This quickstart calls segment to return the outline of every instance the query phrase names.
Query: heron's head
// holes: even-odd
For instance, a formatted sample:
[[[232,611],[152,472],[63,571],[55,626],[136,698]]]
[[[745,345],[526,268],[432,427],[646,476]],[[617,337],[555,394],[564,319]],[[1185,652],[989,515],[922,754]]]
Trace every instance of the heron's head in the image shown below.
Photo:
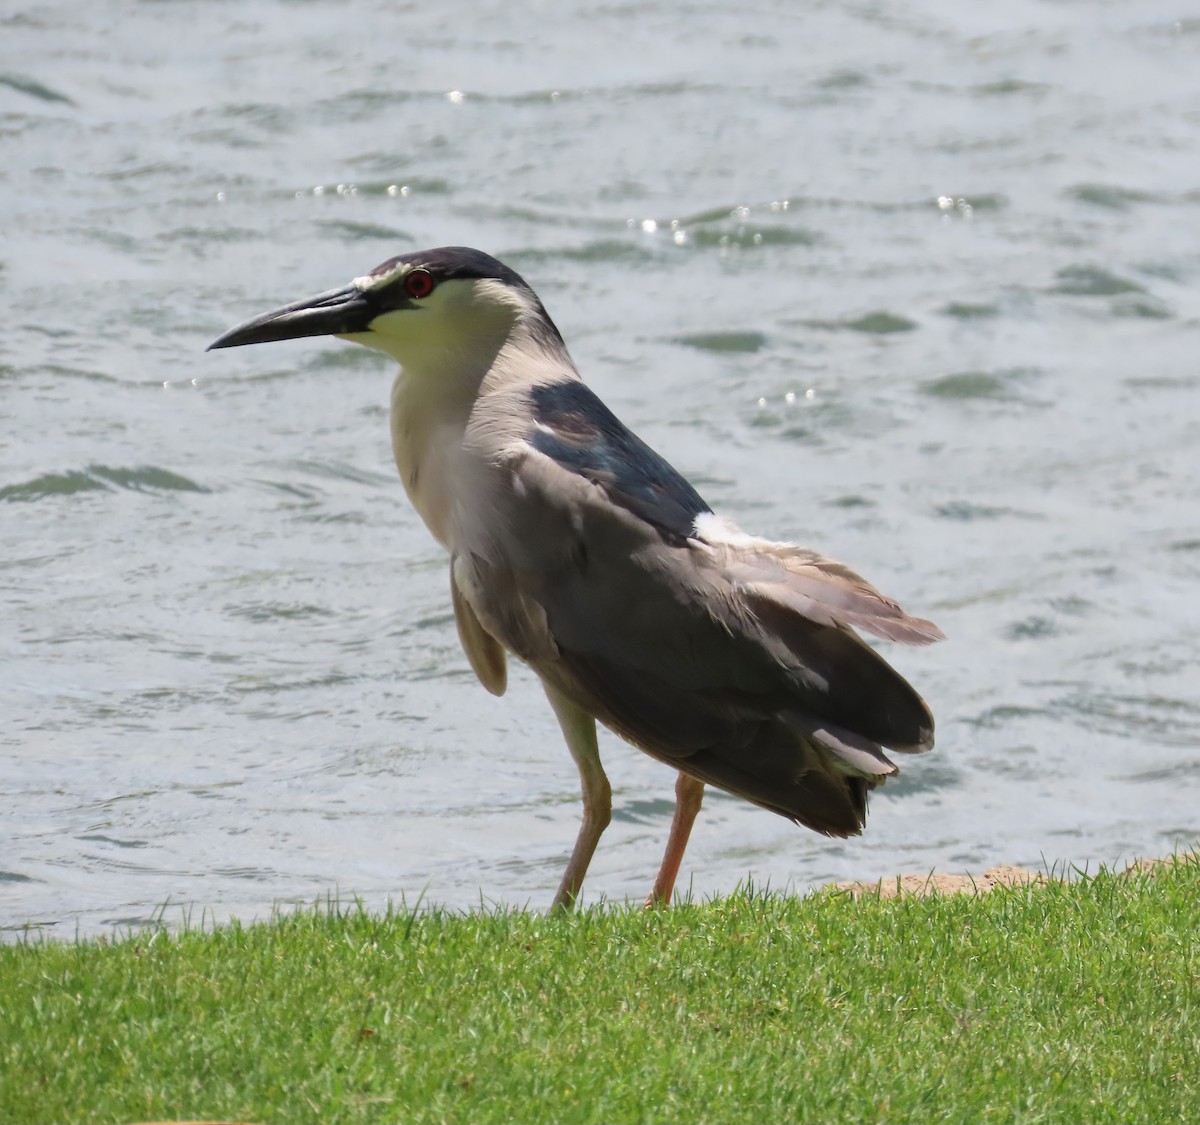
[[[464,247],[445,247],[393,257],[344,287],[295,302],[256,317],[228,331],[211,344],[208,350],[306,337],[332,335],[388,353],[405,366],[441,366],[446,358],[475,357],[485,365],[512,339],[548,350],[563,347],[561,337],[532,289],[518,274],[484,252]]]

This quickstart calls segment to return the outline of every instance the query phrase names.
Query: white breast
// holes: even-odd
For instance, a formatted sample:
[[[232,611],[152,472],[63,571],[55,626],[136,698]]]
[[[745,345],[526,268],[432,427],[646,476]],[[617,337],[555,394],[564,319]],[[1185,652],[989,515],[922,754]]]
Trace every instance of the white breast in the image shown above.
[[[409,378],[403,370],[397,376],[392,388],[390,420],[393,453],[400,477],[413,505],[435,538],[451,552],[456,551],[455,506],[479,468],[472,465],[473,457],[464,447],[463,438],[469,409],[439,393],[435,380]]]

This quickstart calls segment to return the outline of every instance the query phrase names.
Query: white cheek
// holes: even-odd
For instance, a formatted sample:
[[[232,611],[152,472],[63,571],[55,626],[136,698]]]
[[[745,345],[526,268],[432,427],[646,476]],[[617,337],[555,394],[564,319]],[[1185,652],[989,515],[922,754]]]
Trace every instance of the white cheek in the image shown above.
[[[370,331],[359,333],[350,333],[334,334],[337,339],[353,343],[373,349],[388,352],[386,341]]]
[[[388,336],[398,336],[411,334],[412,330],[415,326],[413,309],[394,309],[380,314],[371,321],[368,326],[370,333]]]
[[[375,317],[364,332],[345,334],[342,338],[389,355],[405,366],[413,364],[423,368],[447,351],[448,342],[452,342],[455,337],[437,317],[430,315],[432,310],[417,308],[388,310]]]

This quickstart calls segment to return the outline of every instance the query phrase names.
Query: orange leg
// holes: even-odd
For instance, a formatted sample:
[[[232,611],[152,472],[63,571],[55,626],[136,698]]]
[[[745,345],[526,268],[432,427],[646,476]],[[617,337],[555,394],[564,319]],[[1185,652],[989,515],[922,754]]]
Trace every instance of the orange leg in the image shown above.
[[[681,771],[678,775],[676,785],[676,805],[668,840],[661,865],[652,891],[646,901],[646,907],[669,904],[693,824],[701,808],[704,789],[704,783]]]

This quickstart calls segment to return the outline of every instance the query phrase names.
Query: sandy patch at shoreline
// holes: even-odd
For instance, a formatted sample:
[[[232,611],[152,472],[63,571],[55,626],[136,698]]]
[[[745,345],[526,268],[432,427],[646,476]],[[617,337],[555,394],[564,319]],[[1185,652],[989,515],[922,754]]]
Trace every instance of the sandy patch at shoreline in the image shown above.
[[[834,890],[850,892],[856,899],[868,894],[890,899],[906,895],[926,896],[932,894],[986,894],[997,888],[1060,881],[1062,877],[1011,865],[997,865],[988,869],[981,875],[932,873],[925,875],[906,875],[870,882],[847,881],[831,885]],[[1199,853],[1182,853],[1173,856],[1133,861],[1121,874],[1149,872],[1165,864],[1180,862],[1195,862]]]

